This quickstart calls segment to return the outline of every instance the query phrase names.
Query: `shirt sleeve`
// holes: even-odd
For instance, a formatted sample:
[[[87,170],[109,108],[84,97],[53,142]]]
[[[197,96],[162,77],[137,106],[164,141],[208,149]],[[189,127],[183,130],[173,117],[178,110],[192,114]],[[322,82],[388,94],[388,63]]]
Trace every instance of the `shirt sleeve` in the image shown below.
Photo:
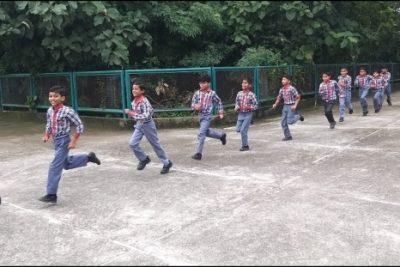
[[[251,101],[252,99],[252,103],[251,107],[253,111],[257,109],[258,107],[258,102],[255,94],[252,94]]]
[[[336,93],[339,93],[340,89],[338,83],[336,81],[332,81],[334,82],[334,85]]]
[[[239,108],[240,108],[240,100],[241,96],[240,98],[241,92],[238,92],[236,97],[235,104],[235,110]]]
[[[220,98],[215,92],[214,90],[213,93],[214,91],[213,96],[212,98],[214,103],[217,104],[217,108],[219,112],[220,113],[224,113],[223,106],[222,102]]]
[[[78,139],[82,133],[84,128],[83,129],[83,124],[78,114],[72,109],[71,109],[66,113],[66,117],[70,120],[70,122],[76,126],[76,132],[74,135],[75,139]]]
[[[192,110],[194,110],[194,106],[198,104],[199,104],[199,91],[197,90],[194,94],[192,98],[191,107]]]
[[[354,81],[354,86],[357,87],[358,87],[358,81],[357,76]]]
[[[283,89],[280,89],[278,93],[277,100],[281,100],[283,97]]]
[[[45,135],[46,137],[50,137],[51,133],[51,119],[50,110],[48,110],[46,115],[47,119],[47,122],[45,128]]]

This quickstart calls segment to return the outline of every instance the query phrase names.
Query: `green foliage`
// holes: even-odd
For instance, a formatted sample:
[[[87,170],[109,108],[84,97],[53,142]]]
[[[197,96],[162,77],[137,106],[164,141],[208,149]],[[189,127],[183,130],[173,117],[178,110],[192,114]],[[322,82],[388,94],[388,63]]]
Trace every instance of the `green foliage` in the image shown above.
[[[325,63],[367,61],[400,61],[400,51],[397,46],[400,41],[400,15],[398,2],[392,1],[192,1],[11,1],[0,1],[0,71],[11,73],[32,72],[30,73],[76,70],[90,70],[116,68],[155,68],[185,66],[204,66],[239,65],[284,63]]]
[[[31,111],[35,109],[38,102],[38,97],[36,96],[26,96],[26,100],[25,105],[27,105],[30,112]]]
[[[271,50],[264,47],[259,47],[255,48],[247,48],[243,55],[240,59],[237,64],[237,66],[258,66],[275,65],[279,65],[284,64],[284,61],[283,61],[279,52],[275,52]]]

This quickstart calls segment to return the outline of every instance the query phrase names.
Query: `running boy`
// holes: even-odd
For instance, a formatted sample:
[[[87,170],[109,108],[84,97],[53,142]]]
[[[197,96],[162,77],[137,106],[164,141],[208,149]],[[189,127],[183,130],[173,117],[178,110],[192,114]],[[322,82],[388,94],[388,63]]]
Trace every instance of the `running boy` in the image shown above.
[[[339,94],[339,86],[337,82],[333,80],[331,80],[331,73],[329,72],[323,72],[322,75],[323,83],[322,81],[319,87],[319,93],[323,101],[325,113],[325,115],[327,119],[330,124],[330,128],[333,129],[335,128],[336,122],[333,116],[333,114],[332,110],[334,105],[337,98],[336,94]]]
[[[196,91],[192,98],[191,107],[195,111],[199,112],[199,116],[200,126],[198,137],[198,142],[196,148],[196,153],[191,157],[196,160],[201,160],[205,139],[206,137],[210,137],[215,139],[219,139],[222,143],[222,145],[226,145],[226,134],[218,132],[210,128],[211,121],[213,117],[212,112],[213,104],[216,104],[219,112],[219,118],[223,119],[224,115],[223,106],[221,100],[217,95],[210,87],[211,79],[209,75],[202,75],[199,82],[200,89]]]
[[[388,70],[387,67],[383,67],[382,70],[381,74],[382,78],[386,81],[387,85],[382,93],[382,103],[383,101],[384,93],[386,93],[387,97],[387,102],[390,107],[392,105],[391,100],[391,74]]]
[[[385,79],[381,76],[379,70],[375,70],[373,73],[373,78],[371,82],[371,87],[370,87],[374,94],[374,98],[373,101],[374,105],[375,113],[377,113],[381,110],[383,97],[382,96],[384,93],[385,88],[387,87],[387,83]]]
[[[49,101],[51,106],[47,111],[47,123],[45,129],[45,133],[42,141],[47,142],[52,136],[55,149],[55,156],[49,167],[47,183],[47,194],[39,199],[40,201],[44,202],[57,203],[57,194],[59,182],[61,178],[63,168],[66,170],[86,166],[89,161],[100,165],[101,163],[94,153],[73,155],[69,156],[69,150],[75,148],[78,139],[83,131],[83,125],[77,113],[71,108],[63,105],[66,95],[65,89],[61,86],[56,85],[50,88],[49,93]],[[76,132],[71,138],[70,135],[71,123],[76,126]]]
[[[352,78],[348,75],[348,71],[347,68],[341,68],[340,73],[341,74],[338,78],[338,84],[340,89],[339,92],[339,122],[343,122],[344,120],[346,106],[349,110],[349,114],[353,114],[353,108],[351,100],[351,92]]]
[[[151,161],[149,157],[140,146],[140,142],[145,135],[159,159],[163,163],[163,167],[160,173],[164,174],[168,173],[173,164],[167,157],[158,139],[156,126],[152,116],[154,111],[148,99],[144,96],[145,90],[145,86],[135,81],[132,86],[133,101],[131,102],[132,110],[126,109],[124,111],[128,116],[133,118],[136,122],[134,131],[128,144],[139,161],[137,168],[137,170],[143,170],[146,166]]]
[[[359,93],[360,103],[362,108],[363,114],[363,116],[367,116],[368,112],[368,108],[367,97],[370,86],[370,84],[373,78],[371,75],[368,75],[366,69],[362,66],[359,71],[359,75],[355,77],[354,85],[359,88]]]
[[[272,107],[274,110],[283,98],[284,106],[282,110],[282,114],[281,125],[284,133],[284,137],[282,141],[292,140],[292,136],[289,129],[288,125],[294,124],[299,120],[304,122],[304,117],[296,111],[298,105],[300,101],[301,97],[295,87],[291,85],[291,76],[287,75],[284,75],[281,82],[283,86],[279,91],[276,101]]]
[[[253,111],[257,109],[257,100],[255,94],[251,91],[252,83],[252,79],[248,77],[242,80],[242,91],[238,92],[235,103],[235,111],[238,112],[238,117],[236,127],[236,132],[240,132],[241,134],[242,148],[241,146],[240,151],[245,151],[249,150],[248,139],[248,130],[251,123],[252,118],[253,114]]]

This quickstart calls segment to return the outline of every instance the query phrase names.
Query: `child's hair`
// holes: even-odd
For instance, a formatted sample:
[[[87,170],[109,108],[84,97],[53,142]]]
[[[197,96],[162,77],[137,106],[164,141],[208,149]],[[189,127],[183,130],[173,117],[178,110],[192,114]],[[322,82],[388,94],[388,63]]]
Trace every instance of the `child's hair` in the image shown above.
[[[49,89],[49,93],[52,92],[60,94],[62,96],[66,96],[66,91],[64,87],[59,85],[55,85],[53,86]]]
[[[346,67],[342,67],[340,70],[340,71],[345,70],[348,72],[348,68]]]
[[[378,73],[379,75],[381,71],[377,69],[376,69],[372,72],[374,73]]]
[[[358,70],[360,71],[364,70],[366,73],[367,71],[365,67],[362,67]]]
[[[332,77],[332,73],[329,71],[326,71],[322,72],[322,75],[324,75],[324,74],[330,77]]]
[[[388,67],[387,66],[383,66],[382,69],[383,70],[384,69],[388,70]]]
[[[250,77],[247,77],[243,78],[243,81],[247,81],[249,84],[253,84],[252,78]]]
[[[292,80],[292,76],[288,74],[284,74],[282,77],[282,79],[285,78],[291,82]]]
[[[141,91],[145,91],[145,89],[146,89],[144,84],[140,82],[136,81],[131,85],[137,85]]]
[[[208,74],[205,74],[201,75],[201,76],[199,80],[200,83],[206,82],[209,83],[211,82],[211,79],[209,75]]]

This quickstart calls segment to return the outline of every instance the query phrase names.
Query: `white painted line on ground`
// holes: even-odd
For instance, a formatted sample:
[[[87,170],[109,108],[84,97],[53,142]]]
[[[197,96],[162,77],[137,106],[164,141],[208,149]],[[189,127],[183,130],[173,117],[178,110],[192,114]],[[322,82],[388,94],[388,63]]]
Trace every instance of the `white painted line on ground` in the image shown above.
[[[25,212],[27,212],[39,217],[41,217],[47,220],[49,222],[47,223],[58,224],[63,224],[62,222],[58,220],[47,214],[42,214],[29,209],[27,209],[12,203],[7,203],[8,205],[16,208]]]

